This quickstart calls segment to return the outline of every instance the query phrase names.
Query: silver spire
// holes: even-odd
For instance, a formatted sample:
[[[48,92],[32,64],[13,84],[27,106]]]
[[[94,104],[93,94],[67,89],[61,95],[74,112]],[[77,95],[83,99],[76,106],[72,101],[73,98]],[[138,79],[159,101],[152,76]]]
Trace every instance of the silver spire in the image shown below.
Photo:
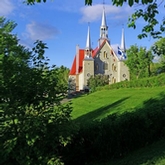
[[[86,46],[86,50],[91,50],[91,45],[90,32],[89,23],[88,26],[88,30],[87,37]]]
[[[122,32],[121,41],[121,50],[124,52],[126,52],[125,42],[124,29],[125,28],[122,28]]]
[[[108,39],[108,26],[107,26],[105,13],[105,9],[103,6],[102,20],[100,30],[100,39]]]
[[[105,8],[103,8],[102,19],[101,27],[105,27],[106,28],[107,27],[105,14]]]

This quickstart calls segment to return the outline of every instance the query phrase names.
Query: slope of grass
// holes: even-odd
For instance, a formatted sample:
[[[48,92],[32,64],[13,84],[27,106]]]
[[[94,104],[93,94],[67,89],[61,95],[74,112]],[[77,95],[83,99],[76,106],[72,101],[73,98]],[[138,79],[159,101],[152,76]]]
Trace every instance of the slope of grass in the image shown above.
[[[164,103],[163,99],[165,94],[165,85],[160,87],[140,88],[126,88],[107,90],[103,90],[92,93],[88,95],[83,95],[79,97],[72,100],[72,104],[73,108],[72,116],[73,120],[81,124],[85,125],[86,122],[90,122],[93,120],[99,120],[105,118],[109,115],[115,113],[121,116],[127,112],[137,112],[140,108],[142,111],[143,114],[143,108],[145,112],[146,104],[148,108],[149,106],[148,110],[150,110],[150,106],[155,108],[155,112],[159,108],[154,105],[159,106],[159,103],[154,104],[156,100],[161,103]],[[120,159],[112,160],[111,158],[107,163],[103,163],[103,161],[91,163],[90,165],[152,165],[150,164],[157,165],[165,165],[165,140],[156,141],[160,139],[158,138],[152,141],[156,142],[153,144],[147,145],[143,148],[134,151],[128,155],[126,155]],[[153,115],[156,115],[154,112]]]
[[[103,90],[92,93],[88,95],[83,95],[80,97],[76,98],[72,100],[72,104],[73,108],[72,117],[80,122],[85,122],[93,120],[105,118],[107,116],[113,113],[117,113],[119,114],[123,113],[127,111],[133,111],[138,108],[142,107],[144,102],[150,99],[159,98],[161,93],[165,93],[165,86],[161,87],[143,88],[127,88],[123,89]]]
[[[151,145],[147,146],[146,147],[133,152],[125,157],[121,159],[116,160],[112,160],[106,163],[101,163],[101,162],[97,164],[98,163],[90,164],[91,165],[165,165],[165,140],[161,140],[157,142],[156,142]]]

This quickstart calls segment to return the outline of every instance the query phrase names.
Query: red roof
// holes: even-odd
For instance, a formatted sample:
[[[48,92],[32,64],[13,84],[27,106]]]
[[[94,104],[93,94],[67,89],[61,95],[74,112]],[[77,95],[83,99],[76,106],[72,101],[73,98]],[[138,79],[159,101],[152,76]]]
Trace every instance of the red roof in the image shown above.
[[[83,61],[84,57],[84,50],[83,49],[79,49],[79,65],[78,72],[79,74],[82,70]],[[76,73],[76,56],[75,56],[71,69],[69,74],[71,75],[75,75]]]

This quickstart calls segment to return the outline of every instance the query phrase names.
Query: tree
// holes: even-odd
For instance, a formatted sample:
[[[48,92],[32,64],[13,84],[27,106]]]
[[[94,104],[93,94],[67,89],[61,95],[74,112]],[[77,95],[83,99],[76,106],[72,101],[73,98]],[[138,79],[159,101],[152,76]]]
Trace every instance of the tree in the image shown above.
[[[160,64],[159,69],[158,67],[159,73],[164,72],[165,72],[165,38],[161,38],[161,39],[154,43],[154,46],[153,44],[152,49],[155,55],[160,57],[160,61],[159,59]]]
[[[59,79],[59,68],[55,67],[49,67],[47,58],[45,60],[44,53],[47,45],[41,41],[36,41],[33,49],[30,50],[19,44],[16,36],[11,33],[14,27],[15,27],[13,21],[8,21],[4,18],[0,18],[1,23],[0,24],[0,67],[1,78],[0,87],[0,133],[1,137],[0,146],[0,164],[15,165],[19,165],[26,164],[30,165],[47,164],[62,164],[60,156],[60,149],[64,147],[68,142],[70,138],[70,116],[71,110],[70,104],[61,104],[60,102],[64,97],[67,91]]]
[[[153,56],[151,52],[152,51],[147,51],[146,48],[141,47],[139,48],[135,45],[134,45],[130,47],[131,48],[127,50],[127,55],[128,59],[125,62],[126,64],[129,68],[131,79],[135,79],[133,78],[139,79],[137,78],[147,77],[151,75],[151,73],[150,66],[152,62]]]
[[[96,87],[107,85],[109,84],[109,80],[108,75],[104,75],[98,74],[97,75],[93,76],[95,77],[91,76],[88,81],[88,85],[91,91],[95,91],[96,89]]]
[[[162,33],[164,33],[165,31],[165,20],[164,16],[163,18],[158,20],[157,17],[158,14],[159,16],[159,9],[161,6],[165,7],[165,3],[164,0],[158,1],[158,2],[155,0],[111,0],[112,4],[117,6],[121,6],[125,3],[126,3],[130,6],[137,5],[137,4],[141,5],[141,8],[138,8],[135,12],[129,19],[128,27],[133,27],[135,30],[136,26],[136,21],[141,18],[146,22],[146,24],[142,29],[142,33],[138,35],[139,40],[140,39],[150,36],[154,38],[161,38]],[[48,0],[26,0],[26,3],[31,5],[37,3],[45,2]],[[85,5],[92,5],[92,0],[85,0]],[[159,27],[159,28],[156,27],[160,26]]]

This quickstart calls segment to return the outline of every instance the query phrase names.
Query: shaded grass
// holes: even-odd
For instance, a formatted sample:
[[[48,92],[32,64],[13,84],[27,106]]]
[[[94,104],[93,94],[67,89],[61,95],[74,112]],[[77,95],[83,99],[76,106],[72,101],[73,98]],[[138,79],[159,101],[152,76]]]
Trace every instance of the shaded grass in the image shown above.
[[[92,165],[165,165],[165,139],[161,140],[152,144],[153,145],[146,146],[146,147],[133,152],[130,154],[121,159],[113,160],[108,161],[110,162],[104,163],[99,163],[89,164]]]
[[[72,108],[73,106],[72,118],[75,119],[81,123],[82,122],[86,122],[98,119],[102,119],[113,113],[121,114],[125,112],[130,112],[135,110],[135,109],[143,107],[143,103],[147,100],[152,99],[159,97],[160,97],[159,93],[165,93],[165,86],[161,87],[145,88],[133,88],[107,90],[98,91],[94,93],[92,93],[88,95],[83,95],[82,97],[76,98],[72,100]]]

